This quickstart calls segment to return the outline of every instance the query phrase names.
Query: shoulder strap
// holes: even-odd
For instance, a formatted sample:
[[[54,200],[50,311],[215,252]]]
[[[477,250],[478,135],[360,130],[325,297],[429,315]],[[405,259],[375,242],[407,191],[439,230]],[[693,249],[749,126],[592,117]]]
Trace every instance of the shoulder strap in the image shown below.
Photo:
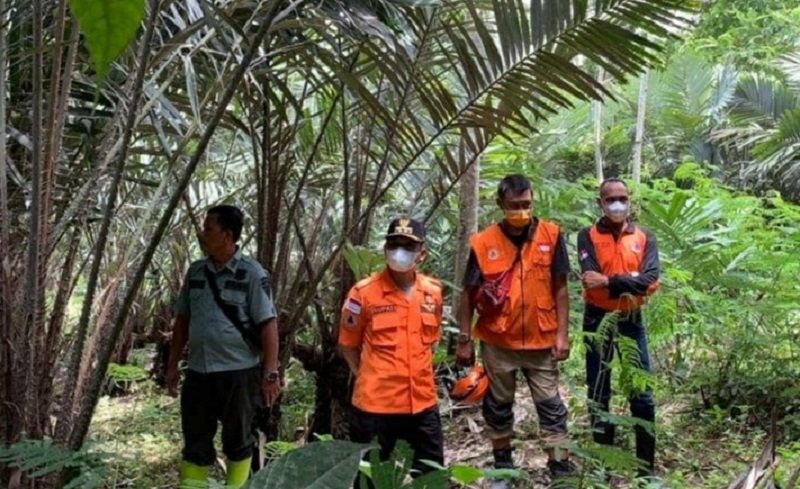
[[[248,329],[241,321],[238,316],[238,312],[236,307],[223,301],[220,295],[220,291],[217,285],[215,278],[207,266],[203,266],[204,272],[215,302],[222,312],[240,333],[245,341],[261,349],[260,338],[252,329]]]

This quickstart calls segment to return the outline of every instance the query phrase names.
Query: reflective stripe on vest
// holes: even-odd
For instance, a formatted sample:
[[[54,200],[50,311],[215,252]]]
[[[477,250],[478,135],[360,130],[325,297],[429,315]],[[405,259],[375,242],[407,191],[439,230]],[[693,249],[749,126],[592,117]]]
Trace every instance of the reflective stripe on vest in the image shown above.
[[[494,279],[513,266],[514,270],[509,292],[501,313],[490,317],[479,316],[474,335],[488,343],[508,349],[547,349],[554,344],[558,323],[552,288],[551,267],[559,233],[559,226],[539,219],[533,237],[519,249],[507,238],[498,224],[493,225],[483,231],[472,236],[469,242],[484,280]],[[514,264],[517,254],[521,252],[520,261]]]
[[[590,228],[589,237],[595,251],[595,255],[602,274],[609,276],[639,272],[647,244],[646,234],[637,226],[633,233],[622,233],[617,241],[611,233],[601,233],[595,225]],[[628,311],[639,308],[646,300],[646,296],[636,296],[625,294],[618,298],[611,298],[607,287],[584,290],[583,295],[586,302],[608,311]],[[657,283],[649,288],[655,290]]]

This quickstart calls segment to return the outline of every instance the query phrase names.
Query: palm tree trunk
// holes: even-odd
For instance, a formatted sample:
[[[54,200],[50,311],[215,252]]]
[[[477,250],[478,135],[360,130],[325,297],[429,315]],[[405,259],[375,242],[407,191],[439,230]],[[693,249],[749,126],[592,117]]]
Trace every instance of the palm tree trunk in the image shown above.
[[[637,113],[632,161],[632,177],[634,184],[638,185],[641,180],[641,171],[645,124],[648,77],[648,71],[646,68],[640,76],[639,83],[640,83],[637,107]]]
[[[7,65],[6,0],[0,0],[0,249],[10,250],[10,224],[8,202],[6,131]],[[3,380],[3,387],[0,393],[0,417],[3,421],[0,425],[0,442],[8,442],[11,431],[11,414],[8,410],[10,405],[12,380],[11,355],[12,345],[10,337],[10,314],[12,297],[5,267],[0,265],[0,344],[0,376]]]
[[[459,217],[456,236],[455,269],[453,283],[457,285],[461,284],[469,254],[468,238],[478,230],[479,191],[480,173],[480,157],[477,157],[471,165],[469,165],[461,180],[459,191]],[[453,293],[452,310],[455,317],[460,299],[460,294]]]
[[[101,267],[112,219],[116,211],[118,192],[127,161],[129,143],[132,139],[150,51],[150,42],[160,7],[160,0],[150,0],[150,15],[142,42],[134,87],[128,104],[124,131],[122,139],[123,143],[117,156],[101,224],[95,247],[81,312],[69,365],[68,376],[64,392],[62,428],[58,430],[60,441],[64,442],[74,414],[76,400],[74,396],[79,378],[80,367],[86,339]]]
[[[602,131],[603,125],[602,121],[603,103],[599,100],[595,100],[592,105],[592,114],[594,121],[594,132],[595,166],[596,175],[598,182],[602,182],[604,179],[604,166],[602,150]],[[598,71],[597,79],[599,83],[603,84],[604,75],[604,71],[602,67]]]
[[[41,269],[41,250],[44,238],[41,234],[42,228],[41,224],[43,195],[42,182],[43,173],[41,144],[42,138],[43,74],[44,65],[43,52],[42,0],[33,0],[33,40],[32,109],[31,132],[32,145],[31,164],[31,199],[25,287],[25,313],[24,330],[19,337],[20,341],[17,351],[17,359],[22,368],[22,362],[26,362],[35,355],[36,335],[41,324],[42,313],[41,308],[43,304],[39,299],[43,296]],[[16,380],[18,390],[16,398],[19,403],[21,413],[29,413],[34,400],[33,368],[23,368],[21,378]],[[20,427],[27,430],[33,427],[27,425],[27,415]]]
[[[197,144],[194,152],[168,202],[162,213],[157,226],[142,256],[135,266],[136,273],[132,281],[128,284],[117,318],[109,336],[100,345],[96,366],[90,378],[84,398],[69,439],[68,447],[74,450],[81,447],[87,434],[94,409],[98,400],[107,367],[117,340],[152,259],[159,244],[167,229],[175,211],[217,128],[246,71],[252,62],[262,43],[277,13],[264,20],[250,42],[248,50],[236,65],[235,71],[220,97],[214,112]],[[299,0],[286,7],[286,11],[291,11],[297,7]],[[148,29],[152,28],[153,22],[149,22]],[[149,43],[144,43],[143,49],[146,49]],[[149,36],[146,32],[145,39]]]

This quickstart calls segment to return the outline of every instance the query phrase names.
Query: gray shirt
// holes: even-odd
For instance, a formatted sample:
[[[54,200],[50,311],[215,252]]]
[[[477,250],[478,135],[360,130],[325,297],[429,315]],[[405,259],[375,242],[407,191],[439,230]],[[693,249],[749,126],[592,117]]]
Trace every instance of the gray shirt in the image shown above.
[[[244,256],[238,250],[219,272],[209,258],[199,260],[191,264],[174,307],[176,313],[190,318],[188,337],[188,369],[204,373],[246,369],[257,365],[260,360],[260,351],[246,342],[240,332],[226,316],[214,300],[213,294],[206,281],[205,266],[209,269],[215,278],[222,300],[237,307],[240,321],[247,327],[256,329],[259,324],[277,316],[272,298],[269,275],[257,261]]]

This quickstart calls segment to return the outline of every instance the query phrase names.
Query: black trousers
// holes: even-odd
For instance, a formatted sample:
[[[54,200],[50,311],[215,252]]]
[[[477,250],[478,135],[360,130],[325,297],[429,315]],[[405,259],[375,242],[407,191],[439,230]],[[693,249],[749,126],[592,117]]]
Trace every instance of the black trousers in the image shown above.
[[[437,405],[417,414],[378,414],[365,412],[354,408],[350,426],[350,436],[352,441],[359,443],[370,443],[377,437],[380,448],[380,460],[388,460],[398,440],[405,440],[410,446],[414,452],[412,469],[418,473],[424,473],[435,470],[421,461],[428,460],[443,465],[444,461],[443,450],[443,437],[441,420]]]
[[[590,412],[594,439],[597,443],[613,445],[615,436],[615,425],[604,420],[595,411],[608,412],[611,398],[611,370],[610,366],[614,353],[619,351],[617,336],[624,336],[637,344],[638,356],[636,367],[648,372],[652,371],[645,326],[640,309],[621,314],[615,329],[608,331],[602,338],[586,339],[586,359],[587,391],[590,402]],[[656,440],[654,433],[639,425],[634,426],[637,457],[645,463],[644,473],[652,473],[654,467]],[[643,391],[631,393],[629,397],[631,416],[653,423],[655,419],[655,406],[651,386],[646,386]],[[606,312],[599,308],[586,304],[582,329],[588,333],[596,333]]]
[[[181,399],[181,417],[184,440],[183,459],[194,464],[202,466],[212,465],[217,457],[213,443],[219,421],[222,425],[222,444],[223,452],[230,461],[241,461],[251,456],[254,441],[251,429],[255,408],[255,400],[258,393],[260,374],[260,367],[241,370],[207,373],[201,373],[189,370],[182,388]]]

